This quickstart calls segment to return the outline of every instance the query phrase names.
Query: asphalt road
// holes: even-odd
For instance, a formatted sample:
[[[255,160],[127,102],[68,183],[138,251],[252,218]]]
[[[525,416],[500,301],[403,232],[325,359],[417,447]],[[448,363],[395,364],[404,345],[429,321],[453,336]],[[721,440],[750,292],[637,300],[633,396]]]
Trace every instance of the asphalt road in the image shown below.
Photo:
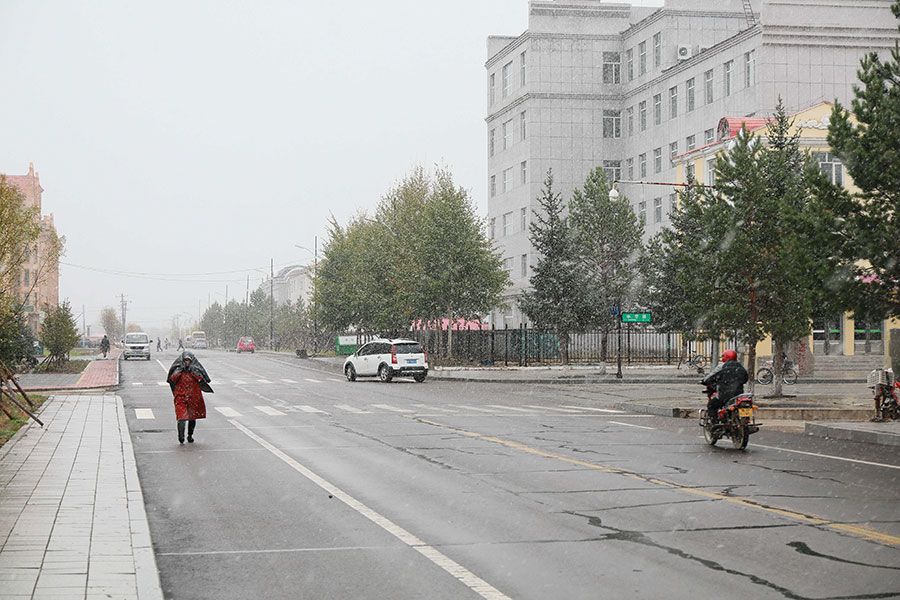
[[[380,599],[547,598],[900,598],[900,458],[888,448],[773,431],[754,434],[746,451],[737,451],[726,441],[709,448],[695,422],[612,411],[583,387],[465,383],[361,380],[354,383],[274,357],[198,350],[216,393],[207,396],[208,419],[198,422],[195,444],[177,444],[170,388],[162,384],[175,352],[155,354],[150,362],[123,362],[121,385],[164,592],[167,598],[376,598]]]

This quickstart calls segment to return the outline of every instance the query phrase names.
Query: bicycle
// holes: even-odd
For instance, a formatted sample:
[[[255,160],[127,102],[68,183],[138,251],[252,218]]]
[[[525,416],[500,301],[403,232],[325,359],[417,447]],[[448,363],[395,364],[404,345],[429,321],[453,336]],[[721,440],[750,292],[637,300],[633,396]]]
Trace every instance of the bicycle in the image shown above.
[[[767,360],[765,366],[760,368],[756,374],[756,381],[763,385],[771,384],[774,380],[774,367],[773,360]],[[790,385],[796,384],[799,374],[792,361],[786,359],[784,360],[782,377],[783,383]]]
[[[695,354],[688,357],[687,365],[693,368],[700,370],[704,368],[706,364],[706,357],[701,354]]]

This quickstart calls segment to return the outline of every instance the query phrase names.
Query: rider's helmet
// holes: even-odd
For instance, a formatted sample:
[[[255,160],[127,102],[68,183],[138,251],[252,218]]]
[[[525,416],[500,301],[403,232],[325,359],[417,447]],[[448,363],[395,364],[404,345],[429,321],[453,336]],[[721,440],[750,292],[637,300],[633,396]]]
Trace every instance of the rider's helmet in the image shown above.
[[[737,360],[737,354],[735,350],[731,349],[724,351],[721,358],[723,362],[733,360]]]

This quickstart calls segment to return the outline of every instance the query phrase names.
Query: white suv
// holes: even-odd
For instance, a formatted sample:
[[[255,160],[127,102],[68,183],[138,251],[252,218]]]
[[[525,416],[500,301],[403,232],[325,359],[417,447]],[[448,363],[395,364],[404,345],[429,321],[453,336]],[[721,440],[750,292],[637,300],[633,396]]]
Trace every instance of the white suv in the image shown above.
[[[421,345],[416,340],[398,339],[376,339],[365,344],[344,361],[344,373],[349,382],[355,381],[357,377],[378,376],[382,382],[390,382],[394,376],[412,376],[416,382],[424,382],[428,371],[427,356]]]

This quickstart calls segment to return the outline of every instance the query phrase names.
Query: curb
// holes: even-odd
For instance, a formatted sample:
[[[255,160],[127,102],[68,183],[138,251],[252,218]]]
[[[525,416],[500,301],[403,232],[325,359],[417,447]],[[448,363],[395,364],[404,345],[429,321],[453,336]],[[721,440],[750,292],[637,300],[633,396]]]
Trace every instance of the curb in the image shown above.
[[[872,444],[891,446],[900,446],[900,429],[896,432],[880,431],[874,431],[856,428],[853,423],[839,423],[833,424],[811,423],[807,422],[805,426],[805,434],[828,439],[848,440]]]
[[[866,422],[871,415],[872,411],[868,409],[816,408],[758,408],[757,417],[761,420],[782,420],[815,421],[831,423],[849,421]],[[644,414],[677,418],[699,418],[700,407],[693,408],[664,406],[649,404],[638,404],[627,402],[617,402],[612,405],[618,409]],[[823,425],[824,428],[832,425]],[[813,423],[807,423],[807,427]]]

